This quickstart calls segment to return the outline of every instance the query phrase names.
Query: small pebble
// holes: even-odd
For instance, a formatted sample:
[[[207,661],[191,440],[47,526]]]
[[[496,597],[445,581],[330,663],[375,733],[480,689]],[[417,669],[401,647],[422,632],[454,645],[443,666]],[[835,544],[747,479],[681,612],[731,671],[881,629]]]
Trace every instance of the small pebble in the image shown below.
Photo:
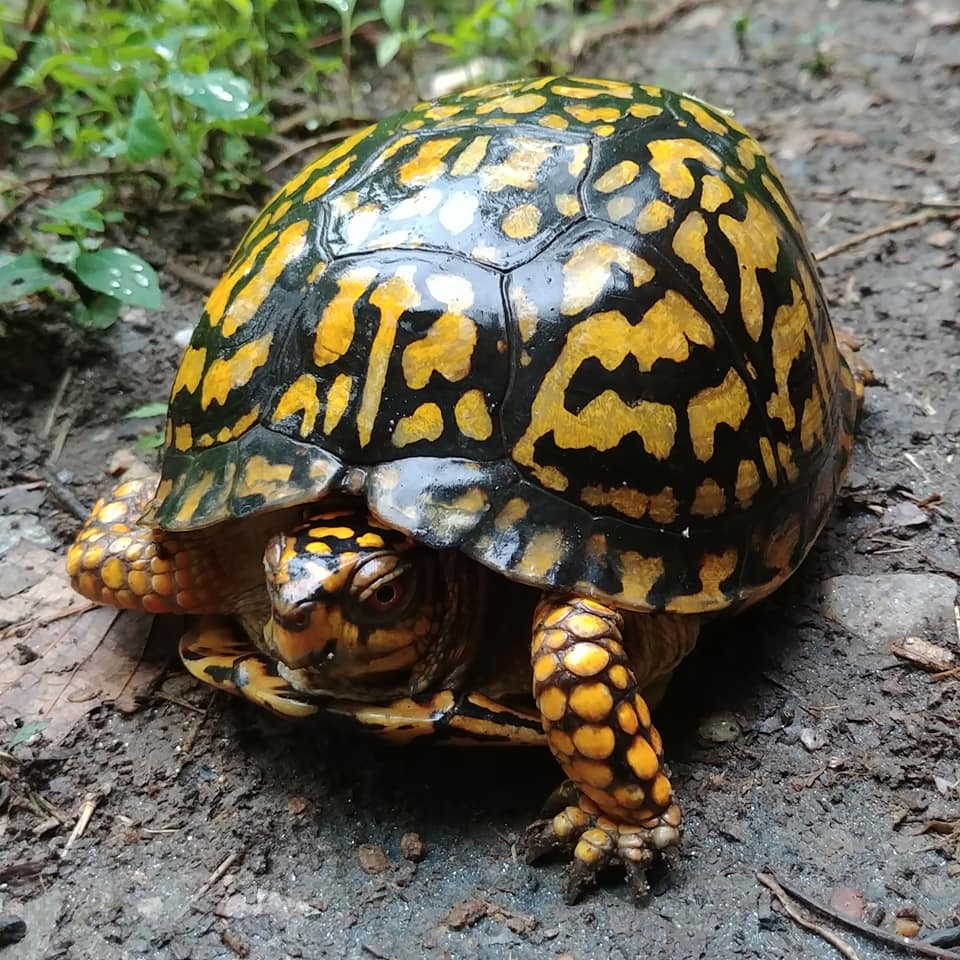
[[[709,715],[702,720],[698,727],[698,734],[705,740],[715,743],[723,743],[735,740],[742,734],[738,721],[732,713],[723,711]]]
[[[17,942],[23,939],[26,933],[26,922],[21,918],[14,915],[5,914],[0,916],[0,947]]]
[[[424,858],[425,854],[425,849],[424,844],[419,834],[412,832],[407,832],[401,837],[400,846],[401,854],[404,859],[417,863],[421,862]]]
[[[895,930],[898,935],[903,937],[912,938],[916,937],[920,929],[920,924],[914,919],[903,917],[897,917],[895,921]]]
[[[383,874],[389,868],[390,863],[382,847],[375,844],[362,844],[357,849],[357,855],[361,868],[367,873],[373,875]]]

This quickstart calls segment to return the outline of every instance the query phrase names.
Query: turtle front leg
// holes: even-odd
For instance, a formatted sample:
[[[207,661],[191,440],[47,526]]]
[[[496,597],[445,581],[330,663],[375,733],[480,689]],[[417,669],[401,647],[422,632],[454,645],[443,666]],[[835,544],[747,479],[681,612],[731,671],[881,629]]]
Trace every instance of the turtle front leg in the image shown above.
[[[573,847],[573,863],[566,889],[567,902],[574,902],[605,865],[619,861],[625,867],[630,883],[639,895],[647,891],[645,872],[654,859],[680,842],[681,813],[663,765],[662,743],[640,691],[654,676],[638,677],[632,665],[635,661],[659,672],[659,663],[670,666],[693,646],[696,632],[695,618],[650,618],[655,635],[638,638],[646,649],[632,659],[624,645],[623,618],[616,610],[588,598],[546,597],[535,613],[532,646],[533,694],[540,711],[548,745],[578,793],[577,801],[564,806],[553,818],[532,823],[527,836],[528,857],[532,861],[555,849]]]
[[[158,485],[156,476],[120,483],[110,496],[99,500],[68,551],[66,564],[73,588],[90,600],[107,605],[156,613],[215,612],[222,601],[213,578],[209,553],[203,541],[196,536],[161,532],[138,524],[139,518],[152,499]]]

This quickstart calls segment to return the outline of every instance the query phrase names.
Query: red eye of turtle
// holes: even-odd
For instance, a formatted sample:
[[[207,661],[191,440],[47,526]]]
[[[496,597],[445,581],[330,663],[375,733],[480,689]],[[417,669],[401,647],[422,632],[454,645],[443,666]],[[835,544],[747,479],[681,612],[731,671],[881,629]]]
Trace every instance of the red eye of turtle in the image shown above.
[[[395,609],[403,600],[405,593],[404,584],[398,579],[394,579],[376,588],[366,601],[367,606],[378,612],[385,612]]]

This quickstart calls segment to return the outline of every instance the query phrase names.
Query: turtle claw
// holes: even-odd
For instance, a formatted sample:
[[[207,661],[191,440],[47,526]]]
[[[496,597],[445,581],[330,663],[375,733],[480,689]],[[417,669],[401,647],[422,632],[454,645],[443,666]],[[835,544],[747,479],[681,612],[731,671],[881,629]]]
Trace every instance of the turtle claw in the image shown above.
[[[680,837],[680,810],[675,804],[645,825],[618,823],[603,815],[589,799],[581,795],[576,804],[566,806],[551,818],[538,820],[531,824],[526,833],[526,858],[528,863],[534,863],[558,851],[572,851],[572,863],[563,886],[566,903],[574,904],[605,868],[618,864],[624,867],[628,884],[637,900],[645,899],[649,892],[647,871],[656,860],[663,859],[672,867],[676,865],[675,849]],[[548,806],[552,806],[558,797],[570,791],[566,784],[548,798]]]

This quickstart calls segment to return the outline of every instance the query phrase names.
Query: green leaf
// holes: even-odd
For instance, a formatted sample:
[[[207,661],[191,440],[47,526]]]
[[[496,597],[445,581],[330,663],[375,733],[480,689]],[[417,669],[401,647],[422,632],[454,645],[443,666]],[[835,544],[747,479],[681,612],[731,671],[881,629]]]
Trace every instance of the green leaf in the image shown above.
[[[119,299],[103,294],[99,294],[88,304],[76,304],[74,311],[74,319],[79,326],[92,330],[99,330],[106,329],[113,325],[118,318],[122,304]]]
[[[136,440],[134,446],[138,449],[155,449],[163,445],[165,441],[165,436],[163,432],[155,432],[141,437]]]
[[[392,30],[397,33],[401,32],[402,26],[402,16],[405,4],[405,0],[381,0],[380,5],[381,15],[383,20]]]
[[[8,744],[9,748],[13,748],[28,741],[36,734],[41,731],[49,724],[50,720],[37,720],[25,722],[17,731]]]
[[[128,158],[135,163],[141,163],[164,153],[168,147],[167,136],[155,113],[149,97],[144,91],[140,89],[135,101],[126,140]]]
[[[144,404],[124,414],[124,419],[146,419],[165,415],[168,406],[166,401],[162,401]]]
[[[402,44],[402,36],[398,33],[389,33],[382,36],[378,41],[376,47],[376,58],[378,66],[383,67],[390,63],[397,56]]]
[[[160,308],[162,301],[156,274],[152,267],[140,258],[123,248],[105,248],[93,253],[82,253],[75,262],[74,271],[81,282],[91,289],[106,294],[123,302],[152,309]]]
[[[202,74],[187,74],[176,71],[171,72],[168,81],[171,90],[195,106],[203,110],[211,116],[220,119],[231,119],[247,115],[252,105],[252,93],[247,81],[227,70],[209,70]]]
[[[75,226],[87,230],[99,232],[104,228],[103,218],[96,209],[103,200],[104,190],[99,188],[91,188],[79,192],[66,200],[45,208],[41,212],[52,222],[41,225],[41,229],[53,232],[65,232],[57,228]]]
[[[0,266],[0,302],[8,302],[15,301],[32,293],[48,288],[58,277],[44,268],[39,258],[31,253],[25,253]]]

